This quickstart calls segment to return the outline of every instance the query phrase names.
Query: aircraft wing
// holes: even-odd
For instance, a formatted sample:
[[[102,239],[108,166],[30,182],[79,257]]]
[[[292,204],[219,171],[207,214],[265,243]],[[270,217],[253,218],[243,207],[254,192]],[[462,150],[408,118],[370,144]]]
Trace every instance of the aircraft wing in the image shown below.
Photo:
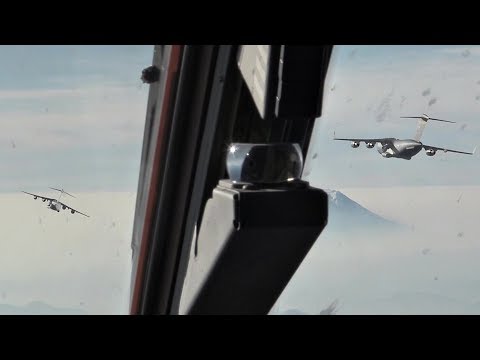
[[[394,139],[390,138],[338,138],[334,136],[334,140],[351,141],[357,142],[374,143],[381,143],[383,144],[391,142]]]
[[[464,154],[472,155],[475,153],[476,147],[473,152],[466,152],[454,150],[443,148],[435,147],[433,146],[423,145],[423,148],[426,150],[431,150],[440,151],[457,153]]]
[[[56,200],[51,198],[41,196],[39,195],[33,194],[28,192],[22,191],[22,192],[33,196],[36,197],[46,200],[51,201]]]
[[[78,213],[87,217],[91,217],[90,216],[79,211],[70,207],[67,205],[63,203],[59,202],[62,206],[64,206],[68,209],[74,211],[76,213]]]

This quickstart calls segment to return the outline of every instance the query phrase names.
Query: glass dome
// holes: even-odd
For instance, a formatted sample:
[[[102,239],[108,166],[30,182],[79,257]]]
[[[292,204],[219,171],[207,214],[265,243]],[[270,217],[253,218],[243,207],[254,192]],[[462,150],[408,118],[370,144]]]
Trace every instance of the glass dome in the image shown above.
[[[227,169],[230,179],[238,182],[261,183],[280,183],[300,179],[303,166],[303,158],[299,144],[287,143],[261,144],[247,143],[232,143],[229,148],[227,159]]]

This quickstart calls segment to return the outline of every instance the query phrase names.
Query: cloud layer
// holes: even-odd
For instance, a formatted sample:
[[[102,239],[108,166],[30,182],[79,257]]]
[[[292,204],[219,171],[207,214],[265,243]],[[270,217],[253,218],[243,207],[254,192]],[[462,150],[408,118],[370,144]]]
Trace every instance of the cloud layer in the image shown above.
[[[149,86],[142,84],[140,79],[141,69],[151,63],[153,46],[132,46],[22,47],[1,46],[0,51],[0,124],[0,191],[16,191],[18,186],[31,187],[37,184],[41,186],[47,182],[61,184],[68,188],[81,189],[82,182],[87,190],[125,189],[136,190]]]

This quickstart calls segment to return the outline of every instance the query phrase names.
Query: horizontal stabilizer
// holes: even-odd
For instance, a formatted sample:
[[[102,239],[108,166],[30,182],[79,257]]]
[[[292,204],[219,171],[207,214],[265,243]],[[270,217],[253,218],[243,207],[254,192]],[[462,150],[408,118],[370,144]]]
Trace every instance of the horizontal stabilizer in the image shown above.
[[[72,195],[62,189],[59,189],[50,187],[50,189],[52,189],[68,195],[74,198],[76,197]]]
[[[457,123],[453,121],[439,119],[435,118],[431,118],[427,116],[420,116],[413,117],[415,116],[402,116],[401,118],[421,119],[423,119],[425,121],[433,120],[436,121],[451,123]]]

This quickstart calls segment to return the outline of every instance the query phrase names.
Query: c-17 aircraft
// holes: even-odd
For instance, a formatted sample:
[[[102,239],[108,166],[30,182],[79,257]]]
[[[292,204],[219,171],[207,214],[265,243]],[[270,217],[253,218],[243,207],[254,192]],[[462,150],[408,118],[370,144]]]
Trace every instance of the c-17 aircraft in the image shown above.
[[[66,194],[72,197],[75,197],[62,189],[50,188],[51,189],[55,190],[60,192],[60,196],[56,199],[45,197],[27,192],[23,191],[21,191],[25,193],[33,196],[35,201],[37,198],[41,198],[43,202],[49,201],[48,205],[47,206],[48,208],[54,211],[60,212],[60,209],[64,209],[62,210],[68,209],[70,210],[72,214],[77,213],[78,213],[87,217],[89,217],[88,215],[76,210],[61,202],[59,200],[63,194]]]
[[[377,143],[377,150],[384,158],[391,158],[391,157],[409,160],[420,152],[422,148],[426,150],[426,155],[431,156],[435,155],[437,151],[449,152],[472,155],[475,153],[476,147],[472,153],[426,145],[419,141],[426,125],[429,120],[453,123],[453,121],[430,118],[428,115],[424,114],[420,117],[406,116],[400,118],[408,118],[419,119],[415,139],[410,139],[402,140],[394,138],[372,138],[368,139],[354,138],[336,138],[334,133],[334,140],[338,140],[351,141],[351,146],[354,148],[358,148],[361,142],[365,142],[367,148],[373,148]]]

